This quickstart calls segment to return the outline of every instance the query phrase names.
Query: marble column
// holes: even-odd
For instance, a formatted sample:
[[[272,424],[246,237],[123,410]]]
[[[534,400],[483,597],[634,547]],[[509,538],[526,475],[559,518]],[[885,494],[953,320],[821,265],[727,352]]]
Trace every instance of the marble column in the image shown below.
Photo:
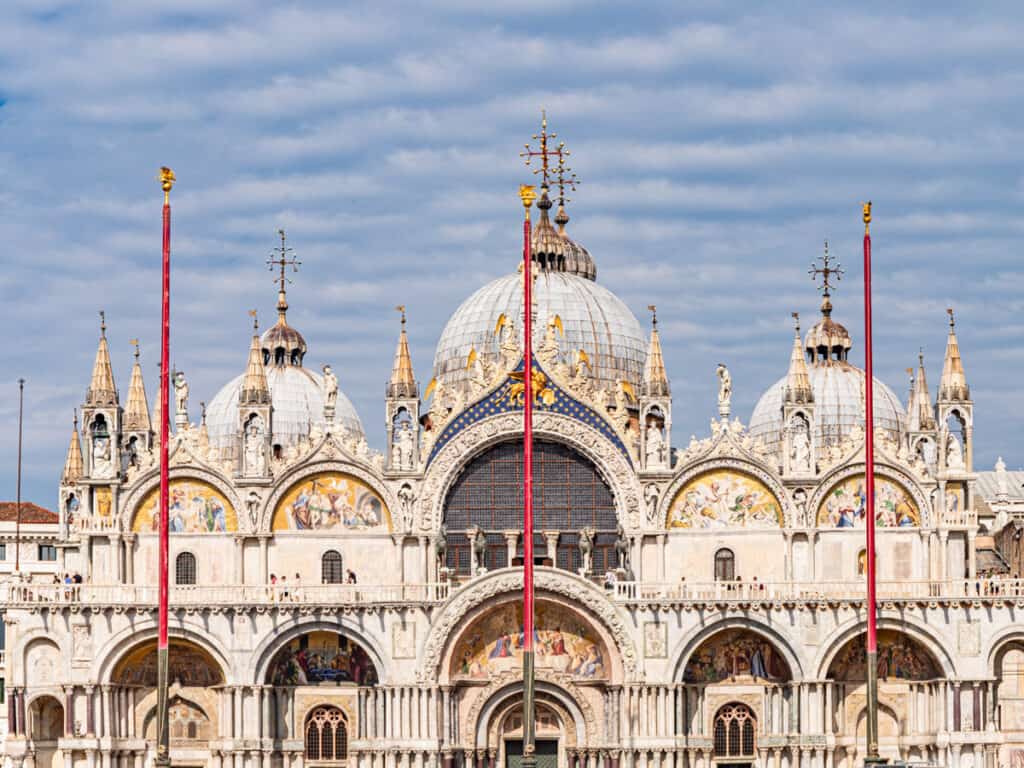
[[[135,584],[134,565],[134,556],[137,537],[133,534],[125,534],[124,538],[125,542],[125,556],[126,578],[126,584]]]
[[[421,574],[421,584],[427,584],[432,580],[430,579],[428,551],[429,540],[427,536],[422,535],[418,537],[418,543],[420,556]]]
[[[234,580],[236,585],[240,585],[244,584],[244,536],[234,536]]]
[[[261,535],[258,539],[259,545],[260,579],[260,584],[264,585],[269,583],[269,536],[265,535]]]

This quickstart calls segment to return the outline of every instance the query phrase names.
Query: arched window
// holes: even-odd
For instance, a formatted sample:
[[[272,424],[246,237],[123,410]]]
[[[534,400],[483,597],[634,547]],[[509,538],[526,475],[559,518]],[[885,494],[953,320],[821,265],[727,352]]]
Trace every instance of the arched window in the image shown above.
[[[307,719],[305,733],[305,757],[307,761],[320,762],[344,762],[347,758],[348,742],[347,723],[341,710],[331,706],[316,707]]]
[[[735,580],[735,555],[730,549],[724,548],[719,550],[715,553],[714,564],[714,576],[716,581],[731,581]]]
[[[575,571],[582,565],[579,549],[579,531],[588,526],[596,531],[593,550],[593,571],[600,575],[619,566],[615,546],[618,519],[612,492],[591,462],[566,445],[538,440],[534,445],[533,466],[535,535],[533,548],[538,559],[546,557],[547,540],[540,531],[558,532],[555,567]],[[477,526],[485,532],[487,543],[484,565],[490,570],[509,566],[505,531],[522,529],[523,448],[521,442],[506,442],[492,447],[471,461],[454,483],[445,503],[444,523],[447,529],[447,566],[462,574],[470,573],[471,549],[467,531]],[[517,551],[522,552],[521,535]]]
[[[175,563],[175,583],[179,585],[193,585],[197,583],[197,568],[195,555],[189,552],[183,552],[177,555]]]
[[[744,704],[734,703],[722,707],[715,716],[714,729],[714,754],[716,758],[752,758],[755,754],[755,718],[751,709]]]
[[[343,583],[342,557],[337,551],[330,550],[323,554],[321,564],[322,584],[339,584]]]

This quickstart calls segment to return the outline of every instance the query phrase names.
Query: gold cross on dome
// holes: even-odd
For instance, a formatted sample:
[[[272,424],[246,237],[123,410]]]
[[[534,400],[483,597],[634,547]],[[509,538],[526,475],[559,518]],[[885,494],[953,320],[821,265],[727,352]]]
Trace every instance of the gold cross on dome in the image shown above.
[[[836,262],[834,268],[831,264],[831,257],[827,240],[824,241],[824,254],[818,258],[822,263],[822,267],[817,267],[812,263],[811,267],[808,271],[813,281],[817,282],[819,274],[822,279],[822,285],[818,288],[826,297],[830,296],[831,289],[836,286],[830,281],[834,278],[835,282],[839,281],[844,273],[840,264]]]
[[[562,157],[569,154],[562,141],[553,149],[549,149],[548,142],[556,138],[557,134],[547,132],[546,111],[542,109],[542,125],[540,133],[532,136],[533,139],[539,142],[539,150],[533,150],[529,144],[524,144],[525,150],[519,153],[520,157],[524,158],[524,164],[530,167],[533,157],[540,157],[541,167],[533,170],[534,175],[541,173],[544,187],[549,188],[552,171],[549,165],[550,158],[557,157],[560,166],[562,162]]]
[[[279,282],[279,290],[283,293],[285,290],[285,285],[293,282],[286,277],[286,267],[291,266],[294,273],[298,273],[298,268],[302,263],[293,254],[293,248],[286,246],[286,234],[283,229],[279,229],[278,233],[280,237],[281,244],[279,248],[273,249],[272,254],[267,261],[269,271],[273,271],[279,267],[279,276],[275,278],[275,282]]]

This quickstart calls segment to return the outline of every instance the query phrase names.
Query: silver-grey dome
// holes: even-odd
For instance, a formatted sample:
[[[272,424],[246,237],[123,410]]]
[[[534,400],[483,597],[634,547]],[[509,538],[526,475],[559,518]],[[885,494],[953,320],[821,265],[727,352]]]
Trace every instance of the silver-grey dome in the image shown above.
[[[816,423],[816,441],[818,446],[836,443],[849,434],[854,425],[863,425],[863,397],[864,371],[845,362],[832,361],[827,363],[807,366],[814,395],[814,419]],[[749,433],[757,440],[774,449],[781,442],[783,433],[782,404],[788,377],[782,377],[764,393],[755,407],[749,422]],[[899,399],[887,385],[875,378],[873,402],[876,428],[898,433],[905,429],[905,416]]]
[[[273,406],[273,443],[285,446],[291,445],[309,434],[311,427],[315,425],[322,429],[326,426],[320,376],[304,368],[292,365],[278,366],[269,365],[264,368]],[[239,394],[244,376],[240,375],[225,385],[207,406],[206,421],[211,447],[224,451],[233,449],[240,428],[238,406]],[[335,423],[349,432],[364,434],[358,415],[349,399],[339,390],[336,405]]]
[[[535,281],[534,293],[537,309],[533,340],[535,350],[544,338],[548,318],[555,314],[560,315],[566,335],[559,339],[560,350],[568,357],[580,349],[585,350],[590,359],[593,381],[597,387],[614,388],[619,381],[627,381],[639,392],[646,353],[646,339],[639,323],[627,306],[610,291],[590,279],[566,272],[542,270]],[[522,329],[522,283],[518,274],[511,274],[487,284],[467,299],[453,314],[446,325],[436,349],[433,374],[439,383],[450,387],[468,381],[467,358],[471,349],[491,360],[496,359],[499,340],[495,338],[494,332],[499,316],[504,313],[514,329]]]

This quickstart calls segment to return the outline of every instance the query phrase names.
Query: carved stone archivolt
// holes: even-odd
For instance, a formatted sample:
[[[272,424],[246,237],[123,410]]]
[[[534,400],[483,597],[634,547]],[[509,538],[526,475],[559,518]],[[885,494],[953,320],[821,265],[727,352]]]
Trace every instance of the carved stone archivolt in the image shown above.
[[[322,460],[296,466],[278,479],[271,494],[264,504],[259,516],[258,532],[269,533],[272,529],[274,511],[282,498],[296,483],[311,475],[327,472],[336,472],[350,475],[364,482],[382,498],[391,514],[393,521],[398,509],[397,501],[391,487],[385,483],[377,473],[360,464],[348,461],[330,460]]]
[[[523,573],[517,569],[506,569],[488,574],[476,580],[450,598],[434,619],[422,653],[418,677],[423,682],[436,681],[443,672],[441,666],[447,649],[455,643],[461,633],[458,627],[466,621],[467,616],[486,603],[497,602],[493,599],[511,593],[520,594],[523,587]],[[610,636],[621,659],[623,671],[627,681],[637,677],[637,653],[633,639],[621,614],[602,591],[589,582],[569,574],[551,569],[538,569],[535,574],[535,589],[538,594],[547,593],[564,597],[577,609],[595,619]]]
[[[182,479],[192,479],[206,482],[218,490],[231,504],[237,514],[240,530],[244,521],[248,523],[243,502],[238,497],[235,488],[228,479],[218,473],[197,465],[186,465],[171,468],[168,475],[171,481]],[[142,502],[159,484],[159,468],[140,478],[128,492],[120,497],[119,512],[123,530],[130,531],[135,513]]]
[[[934,520],[928,499],[917,482],[912,476],[890,464],[876,464],[876,475],[895,481],[910,493],[918,507],[921,515],[921,528],[932,527]],[[822,476],[807,504],[808,515],[812,516],[816,522],[819,507],[830,490],[838,483],[848,478],[866,473],[866,464],[859,462],[852,462],[843,465]]]
[[[624,527],[634,530],[641,526],[641,487],[634,470],[619,448],[595,429],[562,414],[543,412],[535,414],[533,429],[535,438],[552,440],[569,446],[592,461],[611,489]],[[448,491],[466,464],[474,457],[493,445],[521,435],[523,419],[521,411],[488,417],[465,429],[444,446],[430,464],[419,497],[419,524],[424,531],[436,532],[443,518],[444,504]]]
[[[749,459],[729,458],[721,456],[704,459],[690,464],[679,474],[675,477],[662,495],[659,506],[659,518],[661,526],[664,527],[671,507],[679,491],[692,479],[712,470],[729,469],[751,476],[759,480],[774,494],[782,509],[786,528],[797,526],[793,503],[777,476],[764,464]]]

